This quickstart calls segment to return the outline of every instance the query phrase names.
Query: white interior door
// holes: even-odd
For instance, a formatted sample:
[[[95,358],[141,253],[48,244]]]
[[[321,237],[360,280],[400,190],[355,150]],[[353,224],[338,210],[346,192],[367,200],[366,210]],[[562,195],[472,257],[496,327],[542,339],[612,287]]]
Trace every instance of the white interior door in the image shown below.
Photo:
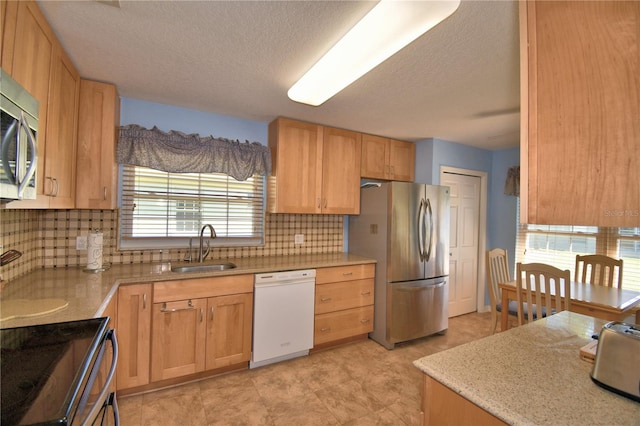
[[[480,201],[481,181],[480,177],[448,173],[443,173],[441,177],[441,185],[450,187],[451,214],[450,219],[450,257],[449,318],[478,310],[477,309],[478,279],[478,249],[480,213]]]

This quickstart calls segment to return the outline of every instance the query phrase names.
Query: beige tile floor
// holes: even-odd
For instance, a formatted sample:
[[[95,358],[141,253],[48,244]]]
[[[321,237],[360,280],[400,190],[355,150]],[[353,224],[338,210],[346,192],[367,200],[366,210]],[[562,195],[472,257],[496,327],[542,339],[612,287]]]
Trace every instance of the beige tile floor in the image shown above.
[[[444,335],[435,335],[399,345],[391,352],[370,339],[268,366],[229,374],[173,388],[135,396],[123,397],[118,400],[122,426],[157,425],[419,425],[421,372],[411,364],[415,359],[490,335],[490,313],[473,313],[450,319],[448,332]]]

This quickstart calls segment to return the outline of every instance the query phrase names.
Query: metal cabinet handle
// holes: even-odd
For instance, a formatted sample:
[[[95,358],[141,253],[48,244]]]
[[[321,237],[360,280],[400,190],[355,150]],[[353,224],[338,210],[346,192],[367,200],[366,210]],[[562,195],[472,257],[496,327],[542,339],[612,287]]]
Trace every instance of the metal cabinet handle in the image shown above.
[[[54,188],[53,178],[48,176],[46,176],[45,179],[51,181],[51,184],[50,191],[47,191],[49,192],[45,194],[48,196],[53,196]]]
[[[363,324],[369,323],[371,321],[368,319],[364,319],[359,321]]]
[[[371,293],[371,291],[366,291],[361,292],[361,295],[366,296],[366,295],[370,295]]]
[[[328,206],[328,199],[325,198],[324,201],[324,208],[327,208]]]
[[[194,309],[193,304],[191,299],[189,299],[188,302],[188,306],[184,308],[179,308],[167,309],[167,303],[165,302],[163,303],[160,311],[162,312],[169,313]]]
[[[147,295],[145,292],[143,295],[143,310],[146,310]]]
[[[319,331],[323,332],[327,332],[331,331],[331,328],[330,327],[327,327],[323,328]]]
[[[320,301],[323,302],[327,302],[332,300],[332,298],[330,297],[326,298],[321,298]]]
[[[214,309],[212,306],[210,309],[210,320],[213,321],[214,317]]]
[[[317,207],[318,209],[321,208],[321,198],[318,198],[317,201]]]
[[[103,187],[103,201],[106,201],[107,199],[107,187],[105,187],[107,186]]]
[[[53,181],[55,185],[55,194],[54,192],[53,197],[57,197],[59,194],[59,184],[56,178],[53,178]]]
[[[200,322],[203,322],[204,312],[202,308],[200,310]]]
[[[348,276],[353,275],[353,272],[345,272],[344,271],[343,276]]]

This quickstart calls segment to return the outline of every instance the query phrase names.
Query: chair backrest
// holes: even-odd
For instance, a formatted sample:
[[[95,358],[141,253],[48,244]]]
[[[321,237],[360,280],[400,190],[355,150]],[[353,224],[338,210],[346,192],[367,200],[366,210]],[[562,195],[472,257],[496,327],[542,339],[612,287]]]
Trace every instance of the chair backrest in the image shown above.
[[[622,288],[623,259],[616,259],[602,255],[576,255],[575,276],[574,281],[579,282],[601,285],[605,286]],[[617,279],[614,284],[615,272],[617,267]]]
[[[520,326],[525,322],[524,314],[523,303],[527,303],[527,316],[526,321],[530,323],[535,319],[539,319],[543,318],[543,306],[546,310],[547,315],[551,315],[552,310],[559,312],[563,310],[569,310],[570,306],[570,270],[561,270],[550,265],[538,263],[533,263],[527,264],[517,263],[516,267],[517,271],[516,282],[517,287],[518,317]],[[524,301],[522,296],[523,289],[526,291]],[[531,305],[535,303],[535,309]],[[544,293],[544,300],[541,298]]]
[[[497,303],[500,303],[501,296],[498,284],[509,282],[511,281],[509,271],[507,250],[500,248],[495,248],[486,252],[486,261],[487,279],[489,288],[489,292],[492,310],[495,311]]]

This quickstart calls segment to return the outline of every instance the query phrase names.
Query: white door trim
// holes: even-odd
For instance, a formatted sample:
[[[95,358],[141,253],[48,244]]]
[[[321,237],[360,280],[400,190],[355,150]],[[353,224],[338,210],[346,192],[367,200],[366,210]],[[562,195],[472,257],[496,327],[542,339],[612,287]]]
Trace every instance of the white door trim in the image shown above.
[[[443,174],[447,173],[479,177],[481,181],[480,184],[480,197],[478,246],[477,303],[477,312],[486,312],[490,310],[490,306],[485,304],[485,298],[486,286],[485,282],[486,274],[485,267],[486,234],[487,218],[487,201],[488,173],[480,171],[446,166],[440,166],[440,181],[442,182]]]

